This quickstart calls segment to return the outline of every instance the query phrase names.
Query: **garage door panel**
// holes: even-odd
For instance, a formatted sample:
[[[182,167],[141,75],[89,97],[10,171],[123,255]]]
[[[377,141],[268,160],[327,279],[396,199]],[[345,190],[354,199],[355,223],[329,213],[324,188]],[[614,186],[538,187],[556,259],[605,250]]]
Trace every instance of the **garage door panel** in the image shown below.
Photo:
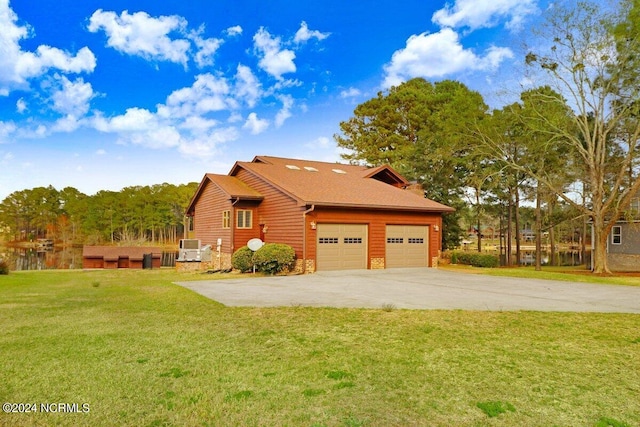
[[[386,225],[386,268],[403,267],[423,267],[428,266],[428,226],[398,225]]]
[[[367,265],[367,224],[318,224],[317,229],[317,270],[365,269]]]

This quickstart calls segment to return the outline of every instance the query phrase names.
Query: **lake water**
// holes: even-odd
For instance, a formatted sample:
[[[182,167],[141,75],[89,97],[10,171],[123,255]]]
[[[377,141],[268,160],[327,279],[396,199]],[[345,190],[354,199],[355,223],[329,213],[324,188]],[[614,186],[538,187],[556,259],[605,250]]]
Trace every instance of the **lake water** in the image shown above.
[[[0,246],[0,258],[8,260],[9,264],[9,269],[14,271],[27,270],[62,269],[78,269],[82,268],[82,248],[71,247],[63,248],[51,248],[48,250],[38,250],[34,248],[19,248]]]
[[[83,269],[82,260],[82,247],[51,247],[46,250],[40,250],[33,248],[21,248],[0,246],[0,259],[8,260],[9,264],[9,269],[13,271],[28,270],[61,269]],[[162,252],[161,263],[163,267],[174,267],[177,256],[176,252]]]

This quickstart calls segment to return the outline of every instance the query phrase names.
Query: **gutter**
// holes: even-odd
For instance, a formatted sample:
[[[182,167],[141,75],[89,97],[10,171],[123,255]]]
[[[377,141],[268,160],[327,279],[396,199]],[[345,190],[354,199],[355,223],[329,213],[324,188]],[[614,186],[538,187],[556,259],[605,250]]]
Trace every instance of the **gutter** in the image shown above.
[[[315,204],[313,204],[310,208],[304,211],[302,215],[303,217],[303,274],[307,274],[306,253],[307,242],[306,239],[306,218],[307,214],[315,210]]]

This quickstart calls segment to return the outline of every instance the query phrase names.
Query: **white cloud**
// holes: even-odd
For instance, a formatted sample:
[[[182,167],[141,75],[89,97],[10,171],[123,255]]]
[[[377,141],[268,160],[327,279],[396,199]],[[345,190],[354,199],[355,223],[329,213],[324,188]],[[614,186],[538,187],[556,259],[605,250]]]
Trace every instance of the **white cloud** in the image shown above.
[[[430,34],[426,33],[411,36],[406,43],[406,47],[395,52],[392,56],[391,62],[384,67],[386,75],[383,86],[387,87],[399,84],[406,80],[416,77],[439,77],[469,70],[485,70],[497,67],[503,59],[512,57],[513,53],[508,48],[490,48],[484,57],[479,57],[472,51],[463,47],[456,32],[449,28],[444,28],[438,32]]]
[[[27,109],[27,105],[26,101],[22,98],[20,98],[16,103],[16,111],[21,114],[25,112]]]
[[[142,57],[149,60],[159,60],[180,63],[186,66],[188,59],[188,52],[190,48],[190,42],[184,38],[172,39],[169,35],[173,33],[184,34],[188,22],[184,18],[177,16],[162,16],[155,18],[144,12],[138,12],[131,14],[125,10],[119,16],[113,12],[106,12],[100,9],[93,13],[89,21],[88,30],[92,32],[103,30],[107,36],[107,45],[121,52]]]
[[[231,37],[241,35],[243,32],[243,30],[241,26],[239,25],[235,25],[237,26],[230,27],[225,30],[225,33],[229,36]]]
[[[62,114],[73,116],[79,118],[83,116],[88,112],[90,107],[89,103],[94,96],[92,85],[89,83],[85,83],[83,79],[79,78],[72,82],[64,76],[58,77],[58,84],[59,88],[52,94],[51,98],[53,102],[53,110]]]
[[[231,90],[225,78],[209,74],[200,74],[192,86],[176,90],[168,96],[164,104],[158,104],[155,112],[140,108],[130,108],[122,115],[106,118],[99,114],[92,118],[93,127],[99,131],[118,134],[120,143],[140,145],[154,149],[174,149],[186,156],[210,156],[216,153],[220,144],[237,139],[238,131],[234,126],[222,128],[219,121],[207,116],[215,112],[233,110],[238,104],[230,95]]]
[[[253,108],[262,94],[261,84],[258,79],[253,73],[249,67],[239,64],[237,68],[235,88],[234,93],[235,97],[246,102],[249,107]]]
[[[12,134],[16,131],[16,127],[14,123],[10,122],[4,122],[0,121],[0,144],[3,143],[7,142],[7,140],[10,136]]]
[[[30,27],[21,26],[17,24],[18,17],[10,7],[7,1],[0,1],[0,8],[0,52],[0,96],[5,96],[15,89],[27,87],[27,80],[39,77],[51,69],[55,69],[65,73],[71,73],[92,72],[96,65],[96,59],[93,53],[86,47],[81,48],[75,56],[58,48],[45,45],[41,45],[36,48],[35,52],[23,51],[19,44],[21,40],[25,39],[32,35]]]
[[[101,156],[103,156],[107,154],[106,150],[102,149],[98,149],[96,152],[96,155]]]
[[[243,129],[248,129],[251,133],[251,134],[255,135],[259,134],[263,132],[268,128],[269,124],[268,120],[264,119],[259,119],[256,113],[252,111],[249,115],[244,125],[243,124]]]
[[[265,29],[262,26],[253,37],[254,45],[254,50],[260,58],[259,63],[259,67],[280,81],[283,74],[295,72],[296,66],[293,61],[296,57],[294,52],[290,50],[281,48],[282,43],[280,37],[272,37],[270,33]]]
[[[175,91],[169,95],[165,105],[158,106],[158,114],[166,118],[175,117],[187,117],[195,114],[199,115],[211,112],[223,110],[236,107],[237,102],[231,97],[229,84],[225,78],[206,73],[196,76],[196,80],[192,86],[183,88]]]
[[[280,95],[276,97],[283,103],[282,108],[277,112],[275,119],[275,124],[276,128],[281,127],[287,119],[291,117],[292,115],[290,111],[294,104],[294,100],[292,96],[288,95]]]
[[[198,49],[194,57],[195,62],[200,68],[213,65],[214,61],[213,57],[219,47],[223,44],[223,40],[214,38],[202,38],[201,35],[204,31],[204,26],[201,26],[198,31],[192,32],[190,37],[191,39]]]
[[[179,127],[190,131],[195,133],[200,132],[200,133],[209,131],[211,129],[216,127],[220,123],[217,121],[212,119],[208,119],[198,116],[192,116],[187,118],[181,123]]]
[[[350,89],[344,90],[340,92],[340,97],[344,99],[347,98],[352,98],[357,97],[361,95],[361,91],[356,88],[351,87]]]
[[[299,29],[296,33],[294,37],[294,43],[304,43],[313,38],[314,38],[320,41],[326,39],[332,33],[323,33],[317,30],[310,31],[306,22],[303,20]]]
[[[120,133],[145,131],[156,128],[159,126],[156,116],[148,110],[135,107],[126,110],[125,114],[106,119],[100,116],[94,117],[94,127],[98,130],[104,132],[113,132]]]
[[[507,20],[505,26],[509,29],[515,30],[520,28],[526,16],[536,11],[536,4],[535,0],[457,0],[453,5],[448,4],[442,9],[435,12],[432,18],[433,22],[443,27],[467,27],[471,30],[475,30],[481,28],[487,28],[496,26],[502,20]]]

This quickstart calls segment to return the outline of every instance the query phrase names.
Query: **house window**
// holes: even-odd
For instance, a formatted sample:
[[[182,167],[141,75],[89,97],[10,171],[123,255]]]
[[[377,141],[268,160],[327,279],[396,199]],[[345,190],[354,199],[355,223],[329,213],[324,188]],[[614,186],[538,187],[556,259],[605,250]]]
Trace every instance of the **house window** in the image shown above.
[[[640,212],[640,197],[636,197],[631,200],[631,213],[634,215],[638,215]]]
[[[250,210],[238,210],[237,213],[237,228],[242,229],[247,229],[252,228],[252,211]]]
[[[620,245],[622,242],[622,227],[620,226],[615,226],[612,228],[611,237],[611,243],[615,245]]]
[[[230,211],[228,210],[222,212],[222,227],[223,229],[227,229],[230,228]]]

